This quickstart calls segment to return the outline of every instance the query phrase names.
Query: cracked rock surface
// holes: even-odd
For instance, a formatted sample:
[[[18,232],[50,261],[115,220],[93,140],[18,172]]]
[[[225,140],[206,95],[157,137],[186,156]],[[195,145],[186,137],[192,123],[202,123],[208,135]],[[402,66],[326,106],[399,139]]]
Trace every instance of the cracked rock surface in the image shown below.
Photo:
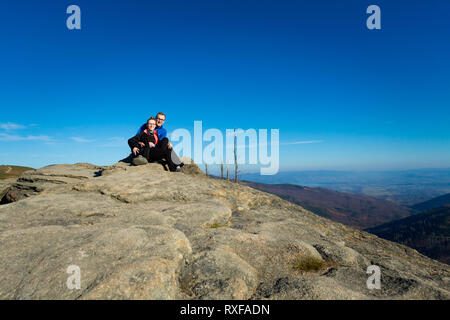
[[[203,176],[193,164],[184,166],[184,173],[166,172],[160,164],[152,163],[137,167],[124,163],[103,167],[83,163],[71,165],[54,165],[26,172],[16,180],[9,180],[1,185],[3,203],[0,207],[0,299],[450,299],[450,267],[426,257],[409,248],[323,218],[277,197],[242,185]],[[367,266],[375,264],[381,268],[381,290],[367,289]],[[67,268],[74,265],[80,268],[81,289],[67,288]],[[312,258],[320,264],[316,269],[299,268],[297,262]]]

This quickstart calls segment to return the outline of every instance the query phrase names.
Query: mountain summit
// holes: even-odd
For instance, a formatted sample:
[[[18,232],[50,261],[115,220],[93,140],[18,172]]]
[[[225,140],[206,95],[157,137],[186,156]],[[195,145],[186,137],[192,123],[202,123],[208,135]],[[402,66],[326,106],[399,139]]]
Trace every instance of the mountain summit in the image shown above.
[[[88,164],[54,165],[23,173],[17,180],[9,183],[7,190],[0,190],[4,194],[0,212],[0,299],[450,299],[450,271],[447,265],[428,258],[405,246],[381,239],[368,233],[323,218],[278,197],[243,185],[204,176],[194,164],[183,166],[184,173],[166,172],[159,163],[135,167],[125,163],[118,163],[107,168]],[[366,268],[375,264],[381,268],[381,289],[368,290]],[[69,269],[75,267],[80,269],[80,289],[68,289]]]

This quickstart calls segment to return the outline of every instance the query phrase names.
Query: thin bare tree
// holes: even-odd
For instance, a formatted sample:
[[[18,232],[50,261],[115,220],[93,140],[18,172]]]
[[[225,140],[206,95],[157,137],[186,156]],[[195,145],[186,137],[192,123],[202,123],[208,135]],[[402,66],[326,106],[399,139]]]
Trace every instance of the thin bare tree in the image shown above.
[[[205,165],[205,173],[207,177],[208,175],[208,168],[206,163]]]
[[[221,163],[221,179],[225,178],[224,177],[223,170],[223,160]]]
[[[235,169],[235,183],[239,182],[238,181],[238,172],[237,155],[237,142],[236,129],[234,129],[234,151]]]

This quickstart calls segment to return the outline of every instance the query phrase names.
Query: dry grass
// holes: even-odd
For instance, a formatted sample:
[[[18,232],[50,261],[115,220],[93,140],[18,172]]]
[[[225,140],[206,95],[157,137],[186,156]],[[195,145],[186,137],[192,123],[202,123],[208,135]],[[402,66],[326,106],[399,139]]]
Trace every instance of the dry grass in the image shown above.
[[[209,228],[218,228],[222,226],[218,223],[214,223],[212,224],[207,224],[206,227]]]
[[[14,166],[0,165],[0,179],[14,178],[18,177],[24,172],[30,170],[34,170],[33,168],[18,166]]]
[[[186,174],[195,175],[203,175],[203,173],[199,167],[195,164],[184,164],[184,165],[181,169],[182,172]]]
[[[293,267],[296,271],[303,272],[316,272],[327,269],[327,268],[332,266],[335,264],[331,261],[325,261],[315,257],[309,256],[307,257],[302,257],[295,259],[293,263]]]
[[[208,228],[216,228],[227,227],[229,224],[229,222],[222,224],[215,222],[211,224],[206,224],[205,227]]]

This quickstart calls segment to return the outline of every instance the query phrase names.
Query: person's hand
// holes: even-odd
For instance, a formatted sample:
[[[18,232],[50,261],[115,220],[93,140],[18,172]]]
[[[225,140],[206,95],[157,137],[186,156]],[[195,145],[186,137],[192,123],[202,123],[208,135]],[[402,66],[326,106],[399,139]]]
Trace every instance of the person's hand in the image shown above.
[[[139,142],[139,144],[142,148],[143,147],[146,145],[142,142]]]
[[[169,141],[168,144],[168,149],[172,149],[172,145]]]
[[[149,146],[151,147],[155,147],[155,144],[151,142],[149,142]]]
[[[138,152],[139,154],[139,149],[136,147],[135,146],[132,150],[133,154],[136,155],[137,155]]]

